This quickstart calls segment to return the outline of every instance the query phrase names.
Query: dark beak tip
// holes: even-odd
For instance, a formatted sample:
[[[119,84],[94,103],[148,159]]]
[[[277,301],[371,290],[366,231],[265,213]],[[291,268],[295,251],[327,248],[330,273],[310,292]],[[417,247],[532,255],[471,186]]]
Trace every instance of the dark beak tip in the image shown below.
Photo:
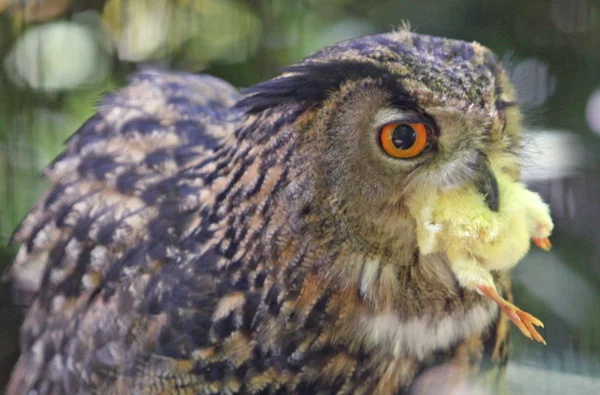
[[[484,200],[486,204],[492,211],[497,212],[499,211],[499,189],[497,180],[494,174],[487,161],[484,161],[482,164],[479,176],[477,182],[477,188],[480,193],[484,196]]]

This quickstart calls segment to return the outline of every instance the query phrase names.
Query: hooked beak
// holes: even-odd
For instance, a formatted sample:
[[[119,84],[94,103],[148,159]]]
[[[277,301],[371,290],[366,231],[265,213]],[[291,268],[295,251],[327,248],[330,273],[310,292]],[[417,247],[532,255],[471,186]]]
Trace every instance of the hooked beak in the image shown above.
[[[497,180],[491,168],[490,167],[488,158],[483,155],[478,164],[479,169],[476,183],[477,190],[484,196],[484,200],[487,205],[492,211],[497,212],[499,211],[499,189]]]

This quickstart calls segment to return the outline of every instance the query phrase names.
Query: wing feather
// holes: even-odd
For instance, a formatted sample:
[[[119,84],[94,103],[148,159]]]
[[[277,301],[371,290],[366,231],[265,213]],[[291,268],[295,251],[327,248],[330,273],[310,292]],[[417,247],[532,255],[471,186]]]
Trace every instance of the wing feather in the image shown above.
[[[231,134],[237,121],[235,113],[228,110],[238,99],[238,92],[226,83],[213,77],[169,72],[145,71],[136,75],[126,88],[105,98],[94,115],[67,141],[67,148],[44,172],[52,185],[23,221],[12,240],[22,244],[10,273],[20,302],[30,306],[22,332],[22,352],[7,393],[20,394],[35,389],[40,393],[74,393],[88,385],[113,376],[127,349],[136,348],[142,353],[164,318],[159,316],[138,321],[139,303],[147,303],[138,294],[145,292],[154,272],[160,271],[166,260],[182,256],[175,240],[195,218],[201,205],[199,192],[204,186],[202,177],[185,176],[190,173],[199,174],[226,137]],[[132,333],[145,333],[138,339],[126,338]]]

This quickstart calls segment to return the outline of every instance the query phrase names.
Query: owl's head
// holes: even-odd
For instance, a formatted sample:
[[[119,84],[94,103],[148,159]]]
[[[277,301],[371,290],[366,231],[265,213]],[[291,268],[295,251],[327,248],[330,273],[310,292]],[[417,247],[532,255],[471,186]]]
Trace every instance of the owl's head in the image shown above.
[[[405,209],[405,201],[415,189],[427,187],[449,188],[471,182],[485,195],[492,210],[497,203],[493,177],[488,165],[491,160],[496,167],[518,178],[519,116],[514,91],[496,56],[480,44],[419,35],[405,30],[346,41],[324,49],[287,70],[281,76],[255,86],[240,104],[266,124],[256,135],[293,130],[294,154],[288,163],[301,188],[305,211],[331,213],[342,222],[333,225],[349,234],[361,233],[368,242],[379,245],[392,243],[410,222]]]

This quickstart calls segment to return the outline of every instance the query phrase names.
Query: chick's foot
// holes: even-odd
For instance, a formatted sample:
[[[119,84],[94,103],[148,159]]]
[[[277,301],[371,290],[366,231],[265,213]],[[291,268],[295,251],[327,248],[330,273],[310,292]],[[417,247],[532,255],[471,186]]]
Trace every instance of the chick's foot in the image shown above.
[[[540,334],[539,334],[534,326],[544,327],[543,323],[535,317],[512,304],[499,295],[495,287],[487,285],[481,285],[477,287],[480,292],[498,304],[500,308],[508,317],[520,330],[527,338],[537,341],[546,345],[546,342]]]

